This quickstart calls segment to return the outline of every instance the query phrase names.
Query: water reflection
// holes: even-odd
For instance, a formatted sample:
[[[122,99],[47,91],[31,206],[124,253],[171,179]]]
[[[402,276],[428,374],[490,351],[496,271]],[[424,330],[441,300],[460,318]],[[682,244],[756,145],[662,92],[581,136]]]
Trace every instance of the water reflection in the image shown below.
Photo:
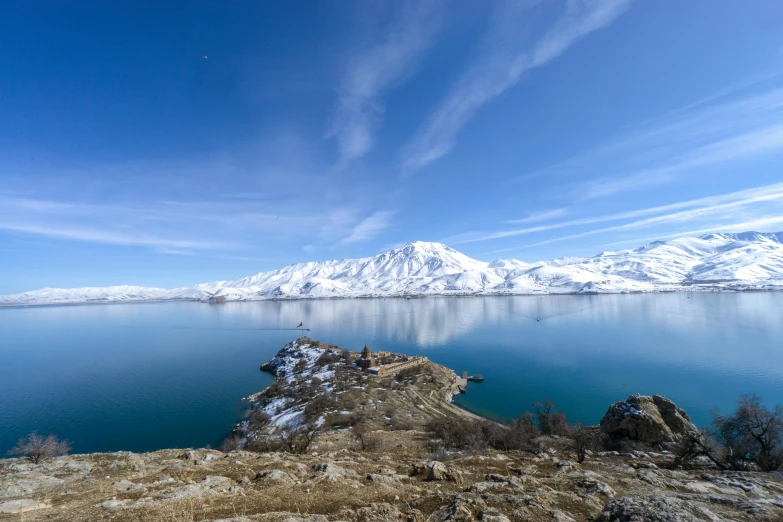
[[[487,382],[473,386],[458,400],[463,406],[499,418],[511,418],[528,409],[533,401],[549,396],[573,419],[596,423],[608,404],[636,392],[665,394],[690,411],[699,424],[707,421],[709,408],[729,409],[739,392],[755,392],[773,403],[783,401],[783,293],[686,294],[334,300],[233,303],[212,306],[193,302],[0,309],[0,452],[34,428],[73,439],[78,451],[138,449],[216,444],[243,413],[239,398],[264,387],[269,379],[257,371],[258,365],[299,333],[290,330],[303,321],[311,337],[355,350],[368,343],[372,348],[423,354],[451,368],[485,374]]]

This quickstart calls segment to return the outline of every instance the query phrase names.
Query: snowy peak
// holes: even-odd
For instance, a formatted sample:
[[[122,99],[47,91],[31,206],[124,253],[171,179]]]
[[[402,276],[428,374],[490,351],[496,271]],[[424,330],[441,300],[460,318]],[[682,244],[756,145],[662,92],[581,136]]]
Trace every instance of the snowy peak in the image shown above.
[[[100,302],[166,300],[236,301],[274,299],[417,296],[434,295],[500,295],[668,291],[687,290],[783,290],[783,233],[744,232],[735,234],[719,233],[652,242],[638,249],[607,252],[588,258],[568,257],[533,264],[515,260],[498,260],[488,263],[471,258],[441,243],[412,242],[373,257],[301,263],[231,281],[220,281],[171,290],[130,286],[69,289],[46,289],[0,297],[0,305],[25,305]]]
[[[473,259],[441,243],[412,242],[375,257],[380,267],[385,271],[398,277],[443,275],[453,273],[486,269],[487,263]]]

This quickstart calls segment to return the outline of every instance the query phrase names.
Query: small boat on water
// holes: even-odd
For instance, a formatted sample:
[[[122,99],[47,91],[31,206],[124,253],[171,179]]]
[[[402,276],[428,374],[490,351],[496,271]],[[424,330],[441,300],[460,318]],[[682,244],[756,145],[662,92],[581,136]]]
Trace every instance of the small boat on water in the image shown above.
[[[468,375],[467,380],[471,382],[483,382],[485,377],[481,374],[475,374],[470,376],[469,377]]]

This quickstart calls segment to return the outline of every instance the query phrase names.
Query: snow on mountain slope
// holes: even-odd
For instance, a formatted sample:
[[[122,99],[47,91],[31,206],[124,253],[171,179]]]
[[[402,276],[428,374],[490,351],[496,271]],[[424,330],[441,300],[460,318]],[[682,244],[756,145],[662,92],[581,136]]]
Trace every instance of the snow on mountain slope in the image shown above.
[[[470,258],[440,243],[413,242],[377,256],[360,259],[302,263],[232,281],[220,281],[171,290],[126,286],[100,288],[54,289],[49,288],[15,295],[0,296],[0,305],[21,305],[163,300],[217,300],[234,301],[272,299],[442,295],[501,295],[563,293],[598,293],[672,291],[688,289],[719,290],[758,290],[783,289],[783,233],[746,232],[739,234],[712,234],[700,237],[685,237],[666,242],[657,241],[636,249],[604,253],[588,258],[571,257],[531,264],[515,260],[499,260],[488,263]]]
[[[61,304],[79,302],[105,302],[128,301],[139,301],[165,299],[172,291],[159,288],[151,288],[123,285],[125,286],[101,287],[90,287],[70,289],[46,288],[38,290],[14,295],[0,296],[0,304],[17,304],[21,305],[50,304]]]

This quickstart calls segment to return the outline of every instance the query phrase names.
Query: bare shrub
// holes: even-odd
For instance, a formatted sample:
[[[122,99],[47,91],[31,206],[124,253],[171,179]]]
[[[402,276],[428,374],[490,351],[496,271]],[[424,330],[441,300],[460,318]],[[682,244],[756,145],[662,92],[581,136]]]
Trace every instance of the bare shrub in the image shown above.
[[[331,419],[330,426],[334,428],[345,428],[349,427],[353,425],[353,417],[349,414],[341,414]]]
[[[352,418],[352,433],[354,437],[359,443],[362,450],[367,450],[370,437],[370,428],[365,417],[355,414],[351,416]]]
[[[411,381],[415,381],[417,376],[421,373],[421,368],[415,366],[413,367],[407,368],[400,371],[396,374],[396,380],[399,382]]]
[[[375,452],[380,450],[382,445],[382,440],[380,436],[373,433],[369,433],[364,436],[363,443],[363,451]]]
[[[341,357],[337,354],[333,353],[329,351],[325,351],[319,358],[316,362],[316,366],[326,366],[340,361]]]
[[[268,427],[271,421],[271,417],[267,412],[262,409],[258,408],[252,408],[248,415],[248,428],[253,431],[257,431]]]
[[[549,434],[556,436],[568,436],[570,431],[570,427],[567,421],[564,413],[560,412],[554,412],[550,414],[549,423]]]
[[[565,415],[561,412],[554,411],[555,405],[548,397],[544,403],[538,402],[534,403],[535,413],[538,428],[543,435],[556,435],[565,436],[568,432],[568,426]]]
[[[512,422],[508,429],[506,444],[509,450],[527,449],[531,449],[531,442],[538,434],[532,414],[526,413]]]
[[[484,431],[482,429],[483,421],[475,421],[462,419],[448,418],[439,418],[428,422],[426,426],[427,431],[434,436],[442,441],[444,447],[449,448],[465,450],[481,450],[486,449],[488,445]]]
[[[295,454],[302,454],[307,452],[315,438],[317,433],[316,427],[309,423],[308,425],[300,426],[290,429],[281,430],[278,435],[283,451]]]
[[[438,444],[429,445],[429,448],[433,451],[430,460],[442,462],[446,462],[451,461],[464,456],[463,452],[457,451],[451,451],[444,447],[442,443]]]
[[[391,421],[391,426],[393,430],[398,431],[409,431],[415,429],[415,427],[413,423],[410,419],[397,417],[393,417]]]
[[[234,432],[223,440],[217,449],[225,453],[235,450],[240,449],[241,441],[241,434]]]
[[[716,442],[711,436],[707,430],[700,432],[687,433],[677,445],[672,449],[675,456],[674,465],[677,466],[688,467],[692,466],[698,457],[705,456],[708,458],[721,469],[726,469],[727,465],[721,458],[721,451]]]
[[[487,421],[479,421],[478,424],[485,444],[488,447],[501,450],[508,450],[508,435],[509,431],[508,427],[499,424],[491,421],[485,420]]]
[[[544,403],[536,402],[534,404],[536,419],[539,429],[543,434],[548,435],[549,433],[549,421],[551,413],[554,408],[554,404],[548,397]]]
[[[337,403],[332,394],[321,394],[308,401],[304,409],[303,417],[306,423],[311,423],[317,421],[323,414],[336,407]]]
[[[471,451],[482,450],[488,448],[507,451],[520,449],[529,451],[533,450],[532,440],[539,434],[532,415],[525,414],[508,425],[504,425],[487,420],[472,419],[472,420],[447,418],[430,421],[426,426],[427,431],[433,436],[440,440],[443,448]]]
[[[568,427],[568,437],[571,441],[568,447],[576,453],[576,459],[578,463],[583,463],[586,457],[588,451],[595,451],[599,444],[599,430],[593,427],[586,427],[580,421]]]
[[[725,462],[734,469],[742,469],[752,463],[763,471],[774,471],[780,469],[783,464],[783,407],[779,406],[770,411],[761,403],[761,399],[755,395],[742,395],[738,402],[738,407],[732,415],[724,416],[716,412],[713,415],[714,435],[723,448]]]
[[[274,382],[259,394],[259,396],[263,405],[267,405],[271,400],[280,396],[284,390],[282,383],[278,380],[275,380]]]
[[[283,451],[286,449],[283,439],[279,436],[256,436],[246,442],[245,447],[246,450],[259,453],[263,453]]]
[[[58,456],[66,455],[71,449],[69,441],[59,439],[52,435],[44,437],[35,432],[33,432],[25,438],[19,440],[16,446],[9,450],[9,455],[16,455],[27,459],[36,464]]]

